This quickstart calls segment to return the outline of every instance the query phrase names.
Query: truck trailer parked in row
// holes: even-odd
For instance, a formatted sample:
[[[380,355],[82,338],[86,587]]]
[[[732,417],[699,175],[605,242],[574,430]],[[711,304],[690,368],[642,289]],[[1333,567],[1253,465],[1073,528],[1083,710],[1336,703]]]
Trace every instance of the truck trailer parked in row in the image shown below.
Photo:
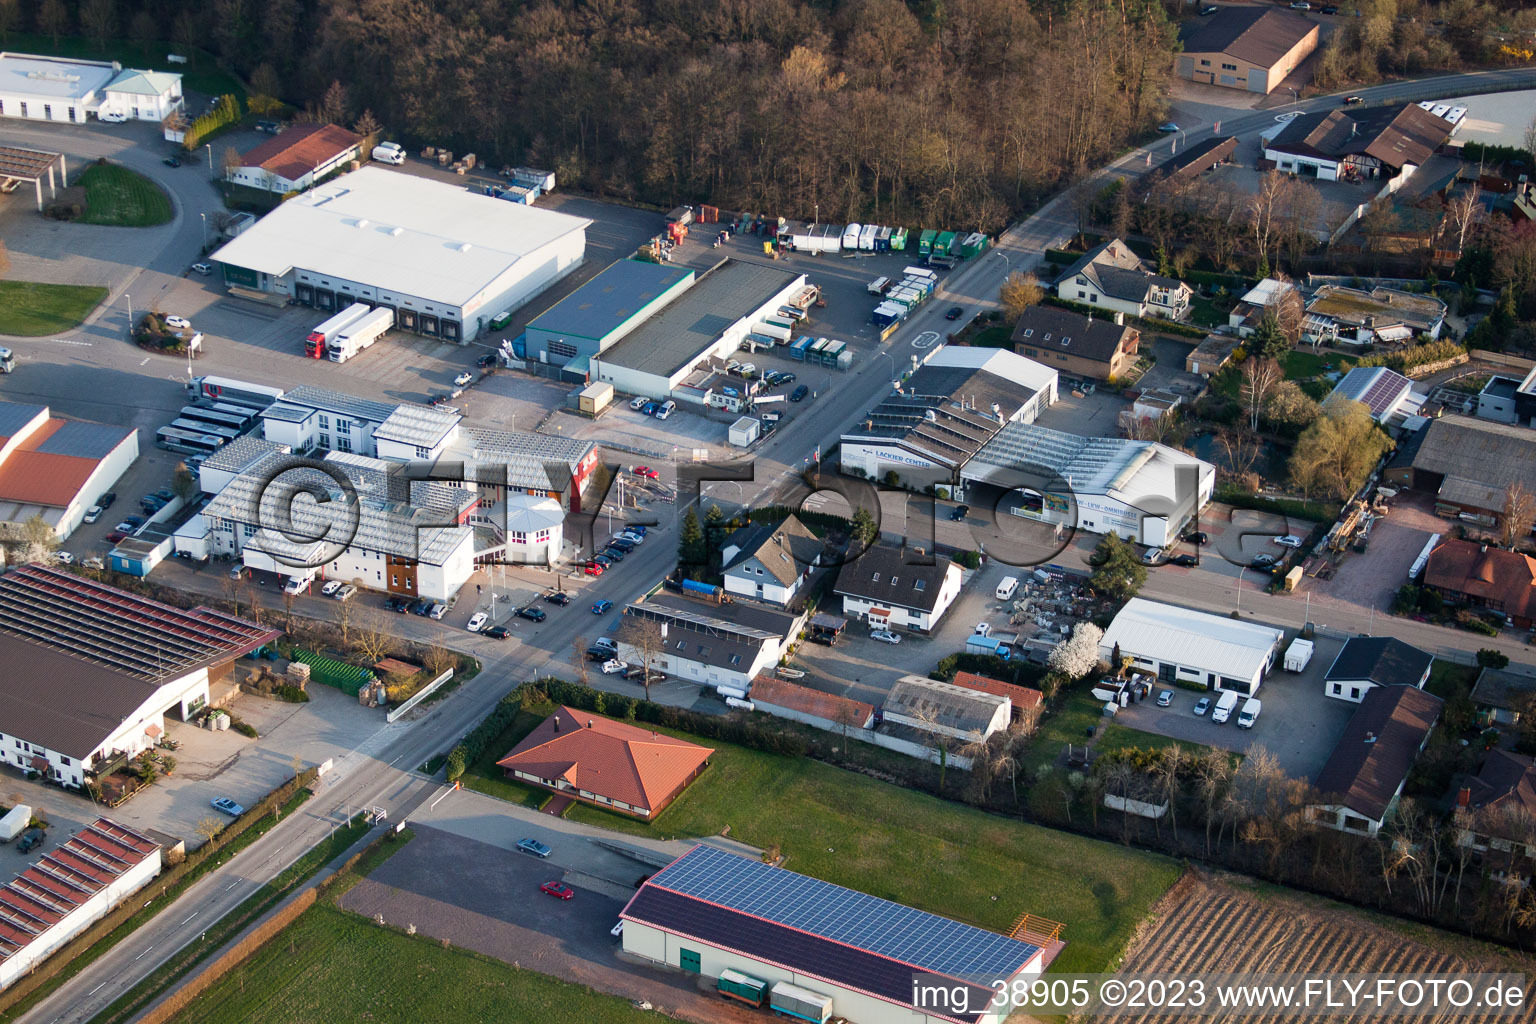
[[[330,361],[343,362],[370,346],[394,326],[394,311],[386,307],[379,307],[343,328],[328,344]]]
[[[305,354],[318,360],[327,354],[329,343],[340,335],[341,331],[368,313],[370,308],[366,303],[356,302],[324,321],[310,332],[305,341]]]

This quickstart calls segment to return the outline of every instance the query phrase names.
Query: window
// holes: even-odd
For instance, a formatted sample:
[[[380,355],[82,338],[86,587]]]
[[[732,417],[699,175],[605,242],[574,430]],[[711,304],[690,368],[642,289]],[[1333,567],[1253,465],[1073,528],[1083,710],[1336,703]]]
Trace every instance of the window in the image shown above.
[[[924,591],[926,586],[926,581],[922,579],[916,579],[914,582],[914,589],[917,591]]]
[[[425,459],[429,457],[429,449],[419,446],[418,445],[415,449],[416,458],[421,459]]]
[[[352,424],[350,420],[338,419],[336,426],[336,432],[339,434],[351,434]]]
[[[1351,687],[1350,692],[1350,696],[1352,700],[1361,700],[1361,691],[1359,687]]]
[[[880,580],[880,573],[877,572],[872,574],[872,582],[878,583]]]
[[[342,452],[352,452],[352,442],[350,438],[346,437],[337,437],[336,442],[337,449]]]
[[[550,340],[547,346],[549,355],[566,358],[573,358],[577,355],[577,351],[576,347],[563,341],[555,340]]]
[[[1034,356],[1038,355],[1038,351],[1033,348],[1027,347],[1023,349],[1023,354],[1027,356]]]
[[[1070,336],[1064,336],[1060,343],[1062,347],[1067,347],[1070,343]]]
[[[1211,67],[1211,61],[1202,59],[1199,63],[1201,67]]]
[[[329,416],[325,414],[320,414],[318,418],[318,425],[321,430],[329,430],[330,425]]]
[[[1032,337],[1033,333],[1033,329],[1028,328],[1024,330],[1023,335],[1025,337]]]
[[[253,524],[245,523],[241,525],[243,536],[248,539],[254,537],[257,531],[257,527]]]
[[[1232,71],[1236,71],[1238,67],[1234,64],[1225,64],[1224,62],[1221,66],[1223,70]]]
[[[71,763],[70,758],[61,756],[60,761],[62,765],[68,767]]]

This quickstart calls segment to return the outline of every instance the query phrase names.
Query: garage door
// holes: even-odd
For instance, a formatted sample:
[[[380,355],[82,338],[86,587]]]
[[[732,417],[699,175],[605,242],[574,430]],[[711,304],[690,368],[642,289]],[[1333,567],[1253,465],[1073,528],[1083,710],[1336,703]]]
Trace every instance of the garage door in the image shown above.
[[[1239,82],[1235,76],[1228,74],[1221,74],[1219,80],[1219,84],[1228,87],[1239,87]]]
[[[1267,72],[1262,69],[1253,68],[1248,71],[1248,91],[1259,93],[1267,93],[1268,87]]]
[[[1177,73],[1179,77],[1192,80],[1194,72],[1194,59],[1191,57],[1180,57],[1178,60]]]

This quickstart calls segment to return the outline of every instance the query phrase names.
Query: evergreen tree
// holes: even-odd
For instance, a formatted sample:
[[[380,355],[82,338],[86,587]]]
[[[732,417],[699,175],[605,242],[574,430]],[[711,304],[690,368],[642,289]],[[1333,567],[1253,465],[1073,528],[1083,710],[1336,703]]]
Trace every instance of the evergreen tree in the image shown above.
[[[1290,344],[1273,309],[1266,309],[1256,330],[1250,350],[1257,352],[1261,358],[1280,359],[1290,348]]]
[[[704,536],[695,509],[691,507],[686,512],[680,534],[678,551],[679,567],[685,574],[690,570],[698,571],[704,567],[705,553]]]
[[[1096,593],[1123,602],[1134,596],[1145,582],[1147,570],[1137,558],[1131,545],[1113,533],[1104,535],[1089,562],[1095,567],[1090,577],[1090,586]]]

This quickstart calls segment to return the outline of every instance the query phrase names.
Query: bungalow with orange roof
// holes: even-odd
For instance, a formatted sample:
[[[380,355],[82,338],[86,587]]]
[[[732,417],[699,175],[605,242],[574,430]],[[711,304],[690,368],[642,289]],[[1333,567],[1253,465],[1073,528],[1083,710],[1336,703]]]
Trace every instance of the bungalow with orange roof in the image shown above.
[[[363,138],[355,133],[339,126],[327,124],[302,124],[290,126],[271,139],[240,155],[239,164],[228,171],[228,181],[262,190],[282,194],[304,190],[359,157]]]
[[[540,786],[575,799],[647,820],[660,813],[704,770],[714,749],[562,705],[498,762],[510,778]]]

